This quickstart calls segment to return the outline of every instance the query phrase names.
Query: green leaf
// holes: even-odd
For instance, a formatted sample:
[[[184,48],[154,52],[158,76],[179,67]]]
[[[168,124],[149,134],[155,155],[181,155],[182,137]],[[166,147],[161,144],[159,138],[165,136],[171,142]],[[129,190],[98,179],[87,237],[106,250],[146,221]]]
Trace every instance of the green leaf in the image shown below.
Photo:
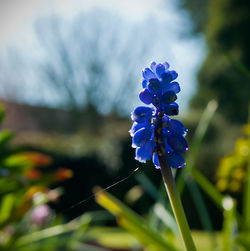
[[[19,153],[17,154],[13,154],[8,157],[5,160],[4,158],[3,165],[6,166],[8,168],[17,168],[24,169],[33,167],[33,163],[29,160],[28,160],[26,156]]]
[[[98,204],[105,208],[114,215],[116,216],[118,225],[119,225],[128,231],[145,246],[153,250],[158,251],[173,250],[177,250],[173,244],[165,238],[159,233],[150,228],[146,223],[143,218],[138,215],[126,206],[120,201],[105,191],[97,187],[95,193],[95,198]]]
[[[12,132],[8,130],[3,130],[5,131],[1,131],[0,134],[0,148],[1,148],[13,137],[13,133]]]
[[[127,249],[131,250],[136,246],[141,246],[138,242],[131,234],[126,231],[116,227],[93,227],[89,229],[87,234],[90,239],[95,241],[107,248],[118,249]]]
[[[14,194],[6,194],[8,195],[4,196],[1,202],[0,213],[0,224],[7,220],[10,216],[12,211],[12,209],[15,203],[15,198]]]

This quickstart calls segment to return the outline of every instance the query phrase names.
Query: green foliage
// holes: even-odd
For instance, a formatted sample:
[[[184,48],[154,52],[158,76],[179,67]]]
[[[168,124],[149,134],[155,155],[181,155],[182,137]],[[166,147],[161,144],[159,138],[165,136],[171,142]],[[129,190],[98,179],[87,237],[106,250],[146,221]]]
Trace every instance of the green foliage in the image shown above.
[[[148,226],[146,222],[139,216],[114,197],[108,193],[104,191],[99,189],[95,192],[96,201],[108,210],[117,217],[117,221],[119,225],[128,231],[134,236],[145,246],[153,250],[157,250],[161,251],[166,250],[177,250],[174,245],[160,234]]]
[[[179,1],[179,5],[183,8],[187,9],[190,14],[191,17],[194,22],[193,23],[193,30],[191,30],[195,33],[199,33],[203,31],[206,23],[207,17],[207,6],[209,1],[207,0],[198,0],[200,1],[194,0],[181,0],[183,1]]]
[[[208,18],[203,30],[205,34],[208,45],[208,54],[199,74],[198,79],[198,90],[190,105],[194,107],[204,107],[207,102],[213,98],[217,99],[219,103],[219,111],[222,115],[227,117],[233,123],[246,122],[247,118],[247,109],[249,101],[250,65],[250,52],[249,43],[250,35],[247,31],[250,24],[250,6],[249,1],[225,0],[213,0],[208,1],[207,14]]]
[[[48,215],[41,221],[38,215],[36,220],[33,215],[36,208],[49,202],[51,203],[55,200],[59,198],[61,192],[58,188],[53,190],[49,189],[52,184],[63,180],[72,176],[71,170],[63,169],[57,171],[44,173],[42,169],[50,164],[52,161],[51,157],[37,152],[27,152],[11,147],[10,142],[13,136],[9,130],[0,131],[0,237],[0,250],[44,250],[45,246],[49,248],[49,243],[41,244],[36,248],[36,242],[42,239],[50,237],[77,229],[82,225],[82,221],[78,220],[76,228],[76,223],[72,222],[65,224],[58,225],[61,221],[59,217],[55,217],[52,210],[48,207]],[[0,106],[0,123],[5,116],[4,109]],[[39,232],[41,228],[47,227],[57,223],[57,226],[52,227],[41,233]],[[45,250],[54,250],[55,246]],[[34,242],[30,247],[25,246]]]
[[[63,217],[50,210],[50,217],[40,225],[34,224],[31,220],[32,212],[37,206],[47,204],[51,199],[49,186],[59,178],[70,177],[70,173],[64,172],[59,175],[52,172],[45,173],[41,170],[53,161],[50,157],[37,152],[26,152],[14,150],[9,143],[12,137],[10,132],[1,132],[0,143],[0,194],[0,250],[35,251],[70,250],[103,251],[113,249],[141,250],[143,246],[146,251],[177,250],[183,250],[177,225],[165,194],[161,188],[156,187],[147,175],[143,172],[136,172],[135,176],[138,183],[128,191],[124,198],[131,205],[141,198],[144,193],[149,194],[153,201],[151,209],[144,216],[139,215],[122,202],[104,190],[95,190],[96,201],[113,215],[117,221],[118,227],[103,226],[103,222],[114,218],[104,211],[87,212],[77,218],[65,223]],[[196,167],[199,161],[199,155],[204,145],[204,140],[209,132],[210,125],[218,104],[211,100],[203,114],[192,139],[191,150],[186,158],[187,166],[177,177],[177,183],[181,195],[184,185],[188,188],[197,210],[197,217],[202,223],[204,231],[199,232],[191,231],[198,250],[250,250],[249,238],[250,220],[250,182],[249,147],[249,125],[244,127],[247,137],[239,139],[236,144],[236,152],[230,157],[238,161],[229,160],[229,165],[239,164],[238,169],[244,168],[244,177],[241,181],[241,191],[243,195],[243,212],[238,210],[238,201],[227,194],[222,194],[214,184]],[[220,210],[223,215],[223,225],[220,233],[215,232],[208,208],[203,197],[204,192]],[[59,196],[61,191],[53,191]],[[93,247],[92,242],[98,246]]]
[[[250,246],[249,239],[250,213],[249,215],[250,205],[250,177],[248,172],[246,185],[244,187],[243,203],[244,207],[243,214],[238,211],[237,205],[237,201],[228,195],[221,194],[214,184],[209,181],[195,166],[197,155],[198,155],[210,122],[216,109],[216,105],[213,100],[206,109],[198,126],[193,140],[194,150],[188,155],[187,160],[188,165],[178,177],[178,185],[182,191],[185,180],[187,186],[191,187],[190,191],[192,194],[193,200],[197,202],[197,211],[202,211],[197,216],[204,219],[204,228],[211,233],[206,235],[206,246],[201,245],[194,237],[198,250],[249,250]],[[116,216],[118,225],[129,232],[146,247],[150,250],[161,250],[161,246],[153,245],[153,241],[149,243],[144,239],[149,227],[152,237],[156,228],[161,237],[167,240],[173,240],[171,236],[176,234],[176,225],[173,220],[172,212],[168,208],[165,200],[162,205],[156,192],[156,188],[142,173],[136,177],[140,183],[149,194],[157,201],[153,208],[153,213],[147,221],[138,216],[118,200],[106,192],[101,190],[96,193],[96,198],[97,202]],[[197,188],[193,189],[193,184],[197,184],[216,204],[223,214],[223,225],[221,235],[217,235],[211,225],[212,223],[208,213],[208,209],[202,198],[202,196]],[[147,225],[147,230],[143,231],[143,226],[149,222],[151,217],[156,216],[162,224],[151,225]],[[249,162],[249,157],[247,157],[248,168],[250,167]],[[175,248],[180,248],[175,242],[171,242],[176,244]],[[122,220],[124,217],[126,220]]]

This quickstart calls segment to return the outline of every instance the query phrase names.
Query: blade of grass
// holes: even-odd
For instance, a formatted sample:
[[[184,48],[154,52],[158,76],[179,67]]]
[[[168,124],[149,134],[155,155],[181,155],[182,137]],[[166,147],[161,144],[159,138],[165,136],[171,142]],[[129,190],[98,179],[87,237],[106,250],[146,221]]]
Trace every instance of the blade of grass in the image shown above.
[[[103,226],[92,226],[92,227],[88,229],[87,236],[87,237],[92,243],[92,239],[95,243],[95,241],[105,247],[108,248],[123,250],[123,249],[130,250],[141,250],[141,246],[137,240],[127,231],[118,227],[110,226],[111,227]],[[138,249],[135,248],[138,247]],[[112,216],[114,219],[113,215]]]
[[[230,61],[232,65],[242,73],[249,79],[250,79],[250,70],[243,64],[234,58],[228,53],[224,53],[224,54],[229,61]]]
[[[136,180],[140,183],[147,192],[153,199],[158,200],[159,194],[158,190],[157,189],[149,179],[144,173],[140,172],[135,175]]]
[[[232,198],[228,196],[229,197],[225,197],[223,201],[224,213],[224,219],[222,231],[222,251],[226,251],[235,250],[235,239],[236,235],[237,223],[235,213],[235,202]]]
[[[192,146],[186,158],[187,165],[180,174],[177,179],[177,185],[179,193],[182,194],[185,185],[185,181],[191,176],[204,191],[217,205],[219,208],[223,209],[222,204],[223,196],[213,185],[199,170],[194,167],[201,145],[206,133],[211,120],[214,115],[218,105],[215,100],[211,100],[208,104],[201,118],[194,135],[191,145]]]
[[[191,182],[187,184],[187,186],[188,188],[192,197],[197,210],[197,212],[201,220],[201,221],[203,228],[209,231],[213,231],[213,227],[210,219],[211,219],[210,217],[201,193],[198,187],[195,182]]]
[[[180,194],[182,194],[185,185],[185,181],[191,176],[205,191],[216,203],[220,207],[222,207],[222,200],[223,196],[220,196],[220,194],[213,186],[208,179],[197,170],[194,166],[202,143],[206,133],[209,125],[214,115],[218,105],[215,100],[211,100],[208,104],[201,118],[194,135],[191,145],[192,146],[188,155],[186,159],[187,164],[186,168],[182,170],[181,174],[177,180],[177,186]],[[205,230],[212,231],[213,229],[211,223],[211,219],[201,194],[198,188],[195,183],[189,183],[188,188],[192,197],[201,221]]]
[[[192,176],[195,180],[197,183],[203,190],[214,202],[218,207],[220,209],[223,211],[224,210],[223,203],[224,197],[215,187],[202,173],[197,170],[198,169],[193,168],[192,171]],[[237,210],[235,210],[235,215],[237,219],[237,221],[239,225],[240,226],[244,225],[244,222],[241,216]]]
[[[191,173],[192,176],[197,183],[203,190],[215,203],[219,208],[223,209],[223,205],[222,204],[223,200],[223,196],[208,179],[197,169],[196,168],[192,168]]]
[[[170,211],[172,212],[169,200],[166,200],[165,193],[165,188],[163,183],[159,190],[156,187],[147,176],[143,173],[140,173],[135,176],[137,181],[138,181],[149,195],[155,200],[159,203],[163,205],[172,216],[174,220],[174,216],[170,213]]]
[[[61,234],[62,234],[73,231],[79,228],[87,227],[91,219],[90,215],[88,214],[82,216],[80,220],[78,218],[69,222],[69,223],[59,225],[51,227],[38,231],[28,234],[19,238],[15,244],[16,247],[24,246],[41,240],[57,236]]]
[[[116,216],[118,225],[119,225],[128,231],[144,245],[152,249],[157,251],[170,250],[177,250],[171,242],[170,242],[160,234],[156,232],[147,225],[143,218],[138,215],[120,201],[110,194],[100,188],[96,188],[94,192],[95,196],[96,202],[103,207]]]
[[[193,137],[192,141],[190,145],[192,146],[189,151],[186,157],[187,166],[184,168],[180,174],[177,179],[177,184],[178,190],[181,196],[185,185],[185,181],[188,175],[193,168],[194,168],[195,162],[199,153],[200,148],[203,140],[206,133],[211,120],[218,106],[216,101],[215,100],[211,100],[207,105],[206,109],[203,113],[196,130]]]
[[[197,212],[201,221],[202,226],[204,230],[207,230],[210,238],[211,249],[213,249],[217,246],[214,229],[212,223],[212,221],[207,208],[204,200],[199,188],[196,183],[192,182],[190,182],[187,184],[187,188],[188,188],[193,199],[194,204]]]
[[[172,214],[167,210],[166,209],[161,203],[156,203],[153,208],[154,213],[158,216],[161,221],[177,235],[179,235],[180,234],[178,228],[178,227],[174,218]]]

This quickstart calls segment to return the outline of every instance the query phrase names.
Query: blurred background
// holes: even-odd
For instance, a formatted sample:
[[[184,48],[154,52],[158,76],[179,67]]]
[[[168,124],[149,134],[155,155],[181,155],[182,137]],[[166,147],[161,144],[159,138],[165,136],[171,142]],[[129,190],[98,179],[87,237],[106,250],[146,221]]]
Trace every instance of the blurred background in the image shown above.
[[[96,185],[106,187],[130,175],[135,168],[141,168],[126,180],[113,187],[108,191],[142,215],[150,215],[152,206],[159,198],[158,194],[164,194],[160,173],[149,163],[142,165],[134,160],[134,151],[131,147],[131,139],[128,132],[131,126],[130,113],[140,103],[138,96],[141,86],[141,70],[152,62],[169,62],[171,68],[179,73],[178,81],[182,90],[178,96],[180,113],[178,117],[189,131],[187,137],[191,148],[197,134],[197,127],[206,109],[215,111],[203,125],[204,135],[199,138],[192,156],[187,158],[220,192],[228,194],[237,200],[237,208],[242,212],[242,194],[246,169],[246,162],[238,161],[232,168],[232,162],[226,158],[239,149],[245,159],[249,154],[249,147],[244,140],[236,141],[248,130],[242,131],[242,126],[247,124],[250,87],[250,50],[249,45],[250,1],[222,0],[154,0],[125,0],[81,0],[61,1],[0,0],[0,102],[3,106],[0,142],[1,209],[0,226],[2,226],[0,244],[9,251],[16,241],[10,241],[9,233],[15,232],[12,228],[29,216],[40,226],[28,231],[32,232],[55,223],[54,218],[60,217],[60,223],[64,224],[87,212],[99,212],[102,208],[91,198],[80,203],[91,196]],[[204,222],[197,215],[198,211],[190,190],[184,187],[182,199],[191,228],[195,230],[204,229]],[[220,231],[223,225],[223,214],[204,191],[199,190],[208,210],[213,230]],[[55,250],[55,240],[46,246],[24,245],[23,250]],[[114,218],[104,214],[95,225],[115,226]],[[40,215],[47,212],[52,218],[45,223],[33,212],[38,206],[42,206]],[[76,240],[89,245],[100,246],[98,240]],[[142,250],[140,246],[133,249],[111,248],[107,250]],[[13,212],[20,217],[9,219]],[[72,250],[65,248],[60,244],[58,250]],[[81,246],[78,250],[93,250]],[[19,198],[19,205],[14,203]],[[183,171],[179,170],[177,176]]]

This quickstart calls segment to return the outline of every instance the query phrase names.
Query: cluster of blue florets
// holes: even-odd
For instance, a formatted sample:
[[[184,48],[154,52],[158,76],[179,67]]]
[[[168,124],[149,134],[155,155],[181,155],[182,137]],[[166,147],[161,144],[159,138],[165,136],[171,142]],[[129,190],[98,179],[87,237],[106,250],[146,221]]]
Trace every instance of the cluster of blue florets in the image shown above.
[[[143,89],[139,94],[139,97],[141,101],[148,105],[153,104],[153,107],[139,106],[132,112],[131,117],[134,122],[129,133],[132,137],[132,147],[136,148],[136,155],[135,159],[141,162],[145,162],[152,158],[154,165],[158,168],[160,167],[157,150],[157,144],[156,131],[157,129],[159,134],[159,128],[156,126],[160,119],[161,124],[160,131],[165,150],[166,159],[169,165],[174,168],[180,168],[186,165],[182,154],[188,150],[188,146],[185,137],[187,131],[181,122],[177,120],[169,118],[169,116],[178,115],[179,108],[177,103],[174,101],[178,98],[176,94],[180,92],[180,87],[178,82],[174,81],[179,75],[174,71],[169,71],[169,64],[166,62],[162,64],[157,64],[153,61],[150,68],[145,68],[142,73],[143,77],[142,85]]]

